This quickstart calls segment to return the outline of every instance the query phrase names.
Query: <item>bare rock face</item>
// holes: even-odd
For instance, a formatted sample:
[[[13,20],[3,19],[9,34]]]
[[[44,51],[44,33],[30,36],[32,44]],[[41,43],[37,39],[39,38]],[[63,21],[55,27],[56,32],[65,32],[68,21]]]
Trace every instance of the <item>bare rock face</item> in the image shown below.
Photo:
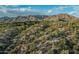
[[[29,21],[33,21],[37,20],[36,17],[32,16],[20,16],[16,17],[16,20],[14,21],[21,22]]]

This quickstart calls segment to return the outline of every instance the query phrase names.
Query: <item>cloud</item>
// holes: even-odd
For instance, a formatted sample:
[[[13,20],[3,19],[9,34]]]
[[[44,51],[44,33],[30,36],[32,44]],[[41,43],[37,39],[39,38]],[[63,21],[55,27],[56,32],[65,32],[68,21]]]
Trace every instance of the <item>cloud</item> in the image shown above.
[[[52,13],[53,11],[52,10],[48,10],[48,13]]]
[[[79,6],[77,4],[76,6],[72,6],[72,11],[69,12],[70,15],[73,15],[79,17]]]
[[[0,12],[7,13],[7,10],[1,9],[0,8]]]
[[[75,10],[72,11],[68,13],[68,14],[78,17],[79,17],[79,12]]]
[[[31,9],[33,8],[29,7],[27,8],[12,8],[0,9],[0,16],[17,16],[30,15],[44,15],[48,13],[46,11]]]
[[[59,10],[63,10],[67,8],[66,6],[61,6],[57,9]]]
[[[77,15],[78,17],[79,13],[79,6],[67,6],[63,5],[61,6],[57,6],[53,8],[53,5],[51,8],[47,9],[43,10],[45,9],[38,9],[31,7],[33,6],[23,7],[24,6],[20,7],[20,5],[1,5],[0,8],[0,16],[14,16],[27,15],[53,15],[63,13],[67,13],[73,15]]]
[[[30,6],[26,8],[19,8],[16,4],[15,6],[13,5],[14,6],[5,5],[1,5],[0,8],[0,16],[17,16],[24,15],[26,13],[27,16],[29,14],[27,13],[28,11],[31,15],[32,11],[32,10]],[[11,7],[11,8],[10,9],[10,7]],[[15,9],[15,7],[16,7],[16,8]]]
[[[73,14],[78,13],[76,11],[73,11],[69,12],[69,14]]]
[[[26,8],[16,8],[10,9],[8,10],[16,11],[23,12],[27,11],[31,11],[34,10],[30,7]]]

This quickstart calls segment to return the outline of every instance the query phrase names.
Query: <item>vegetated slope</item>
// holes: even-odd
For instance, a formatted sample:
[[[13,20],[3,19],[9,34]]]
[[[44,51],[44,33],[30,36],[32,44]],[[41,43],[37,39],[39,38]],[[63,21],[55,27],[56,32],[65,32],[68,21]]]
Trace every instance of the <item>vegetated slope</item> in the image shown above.
[[[6,22],[2,23],[1,21],[0,26],[0,53],[9,53],[13,54],[11,53],[20,54],[61,54],[66,53],[64,54],[75,53],[79,53],[79,21],[77,17],[76,19],[76,17],[65,14],[61,14],[59,15],[55,15],[55,17],[53,16],[48,16],[46,17],[40,21],[32,21],[18,22],[4,23]],[[57,17],[57,21],[56,19]]]

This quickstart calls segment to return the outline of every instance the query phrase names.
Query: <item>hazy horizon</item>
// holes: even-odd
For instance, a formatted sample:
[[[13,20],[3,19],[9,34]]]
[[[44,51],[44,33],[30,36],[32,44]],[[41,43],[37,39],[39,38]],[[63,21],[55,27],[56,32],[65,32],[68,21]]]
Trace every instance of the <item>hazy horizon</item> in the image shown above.
[[[79,17],[79,6],[77,5],[0,5],[0,17],[5,17],[6,16],[11,17],[22,16],[35,15],[52,15],[63,14],[67,14],[72,15],[78,17]]]

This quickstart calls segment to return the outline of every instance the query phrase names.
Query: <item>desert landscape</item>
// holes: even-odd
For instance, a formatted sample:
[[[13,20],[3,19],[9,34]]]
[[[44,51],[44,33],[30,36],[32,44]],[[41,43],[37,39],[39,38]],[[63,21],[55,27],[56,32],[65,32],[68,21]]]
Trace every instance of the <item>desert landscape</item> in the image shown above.
[[[79,54],[79,6],[77,5],[0,5],[0,54]]]
[[[57,14],[59,15],[48,16],[44,15],[30,16],[32,15],[28,16],[24,16],[12,17],[4,17],[0,18],[0,53],[3,54],[78,54],[79,52],[79,18],[76,17],[71,15],[65,14]]]

